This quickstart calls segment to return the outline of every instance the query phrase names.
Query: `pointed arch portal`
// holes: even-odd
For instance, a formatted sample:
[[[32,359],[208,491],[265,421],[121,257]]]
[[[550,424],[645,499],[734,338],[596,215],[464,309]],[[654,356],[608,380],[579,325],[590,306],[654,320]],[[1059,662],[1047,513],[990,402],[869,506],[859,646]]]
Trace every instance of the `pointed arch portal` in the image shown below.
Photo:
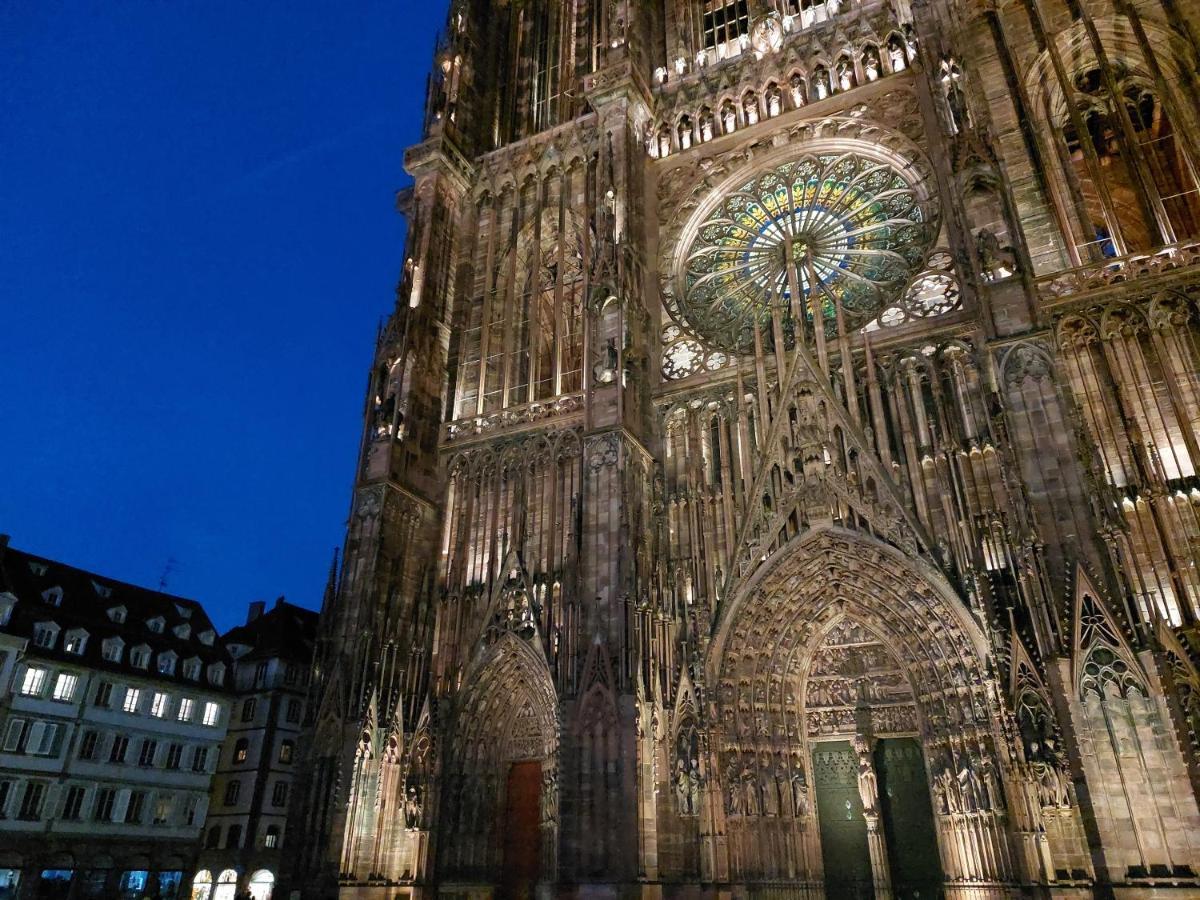
[[[954,884],[1000,885],[1013,875],[1006,839],[995,696],[986,667],[986,645],[980,628],[948,582],[931,566],[861,533],[828,526],[803,533],[773,557],[719,613],[708,667],[710,683],[717,685],[718,730],[712,767],[719,781],[730,879],[735,882],[793,880],[832,897],[954,894]]]
[[[536,882],[553,877],[557,839],[557,773],[558,719],[554,687],[536,633],[529,640],[518,632],[506,631],[486,636],[477,660],[464,680],[466,688],[453,713],[451,746],[443,805],[446,837],[440,848],[441,864],[451,882],[491,882],[496,872],[502,873],[501,884],[506,896],[531,895]]]

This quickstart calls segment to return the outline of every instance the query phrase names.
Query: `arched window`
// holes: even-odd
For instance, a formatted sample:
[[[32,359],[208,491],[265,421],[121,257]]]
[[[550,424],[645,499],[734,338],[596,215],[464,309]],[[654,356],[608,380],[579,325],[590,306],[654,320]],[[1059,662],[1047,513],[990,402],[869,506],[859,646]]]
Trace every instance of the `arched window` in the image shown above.
[[[1200,234],[1200,193],[1195,177],[1195,164],[1178,138],[1167,102],[1157,94],[1152,81],[1129,60],[1111,59],[1106,73],[1092,57],[1060,91],[1057,99],[1045,98],[1046,106],[1061,139],[1061,156],[1067,169],[1068,206],[1081,222],[1083,245],[1092,259],[1142,252]]]
[[[254,872],[250,880],[249,887],[249,891],[254,900],[270,900],[271,895],[275,880],[273,874],[268,870],[263,869]]]
[[[887,44],[887,55],[890,68],[893,73],[897,73],[906,69],[908,65],[905,41],[897,34],[893,33],[888,39]]]
[[[238,876],[236,870],[232,869],[226,869],[221,872],[218,878],[215,890],[211,900],[234,900],[237,892],[237,884]]]
[[[194,877],[191,895],[191,900],[209,900],[213,889],[213,881],[211,872],[207,869],[198,871]]]
[[[208,830],[205,842],[205,849],[215,849],[218,847],[220,839],[220,826],[214,825]]]
[[[847,91],[857,86],[857,79],[853,63],[849,56],[843,55],[838,61],[835,67],[835,74],[837,82],[837,89],[840,91]]]
[[[234,748],[233,759],[233,764],[241,764],[247,762],[249,742],[246,738],[239,738],[236,743]]]
[[[818,101],[827,98],[831,93],[831,87],[828,69],[823,65],[819,65],[813,70],[812,81],[812,88],[813,98]]]
[[[707,142],[712,140],[714,136],[714,117],[711,109],[706,106],[701,108],[699,119],[699,130],[701,142]]]

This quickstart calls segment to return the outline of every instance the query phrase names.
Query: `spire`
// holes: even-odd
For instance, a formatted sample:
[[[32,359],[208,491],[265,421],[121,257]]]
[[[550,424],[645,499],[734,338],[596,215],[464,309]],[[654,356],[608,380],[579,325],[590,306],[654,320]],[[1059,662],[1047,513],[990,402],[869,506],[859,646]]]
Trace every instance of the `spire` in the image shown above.
[[[336,546],[333,551],[331,562],[323,597],[321,611],[322,618],[326,616],[327,611],[331,609],[337,594],[339,563],[339,551]]]

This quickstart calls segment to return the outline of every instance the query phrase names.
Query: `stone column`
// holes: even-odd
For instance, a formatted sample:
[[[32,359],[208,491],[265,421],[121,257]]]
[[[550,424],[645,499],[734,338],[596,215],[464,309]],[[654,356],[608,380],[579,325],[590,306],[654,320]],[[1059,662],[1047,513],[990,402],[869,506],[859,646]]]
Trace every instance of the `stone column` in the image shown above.
[[[877,776],[874,768],[871,751],[872,742],[864,736],[855,736],[854,747],[858,761],[858,786],[867,828],[868,846],[872,870],[876,900],[892,900],[892,888],[885,836],[881,827]]]

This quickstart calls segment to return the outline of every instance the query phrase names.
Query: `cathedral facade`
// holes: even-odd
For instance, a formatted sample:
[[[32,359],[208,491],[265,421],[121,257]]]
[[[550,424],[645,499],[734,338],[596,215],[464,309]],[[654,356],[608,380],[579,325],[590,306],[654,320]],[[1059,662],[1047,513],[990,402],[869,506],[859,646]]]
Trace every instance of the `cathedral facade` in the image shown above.
[[[345,551],[323,611],[306,793],[288,824],[297,890],[319,897],[1200,897],[1200,569],[1200,116],[1200,6],[1179,0],[455,0],[433,64],[424,140],[405,157],[414,185],[398,197],[409,227],[396,308],[377,339]]]

